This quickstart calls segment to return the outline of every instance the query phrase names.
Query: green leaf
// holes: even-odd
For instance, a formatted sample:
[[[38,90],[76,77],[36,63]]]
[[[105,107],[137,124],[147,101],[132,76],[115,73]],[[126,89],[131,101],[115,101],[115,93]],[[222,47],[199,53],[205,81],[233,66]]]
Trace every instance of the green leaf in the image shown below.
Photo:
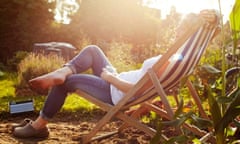
[[[214,74],[219,74],[222,72],[220,70],[210,65],[206,64],[202,66],[201,67],[203,71],[204,69],[207,73]]]
[[[195,138],[191,141],[195,144],[202,144],[200,140],[196,138]]]
[[[183,109],[183,99],[181,98],[180,102],[176,111],[175,110],[174,118],[180,117],[178,116],[182,113]]]
[[[235,0],[235,3],[233,8],[231,12],[229,17],[230,21],[230,25],[233,30],[239,31],[240,29],[240,0]]]
[[[221,119],[222,118],[221,113],[221,111],[217,101],[213,95],[213,93],[209,87],[207,85],[208,95],[208,99],[210,110],[212,117],[213,122],[215,129],[217,126],[217,125]]]
[[[193,112],[191,111],[185,114],[181,115],[181,117],[179,117],[176,119],[170,121],[166,121],[162,122],[163,125],[176,127],[180,127],[186,120],[190,119],[193,114]]]
[[[231,97],[221,96],[217,98],[217,102],[221,104],[224,104],[232,102],[233,98]]]
[[[161,121],[157,121],[156,123],[157,129],[157,131],[153,138],[150,140],[150,144],[159,144],[160,140],[163,139],[164,139],[162,135],[162,131],[163,125]]]
[[[234,37],[234,39],[238,39],[240,35],[239,31],[240,33],[240,0],[236,0],[233,8],[231,12],[229,17],[230,21],[230,25],[231,29],[235,32]]]
[[[192,115],[192,118],[195,123],[196,123],[197,127],[201,129],[209,127],[213,125],[211,121],[210,120],[198,117],[196,115]]]
[[[220,123],[217,123],[216,131],[225,129],[229,124],[229,123],[233,122],[233,121],[236,117],[237,116],[240,114],[240,106],[239,108],[240,102],[240,89],[237,89],[239,90],[235,93],[233,94],[237,94],[236,95],[234,99],[231,104],[230,104],[228,108],[223,116],[223,118],[218,122]]]

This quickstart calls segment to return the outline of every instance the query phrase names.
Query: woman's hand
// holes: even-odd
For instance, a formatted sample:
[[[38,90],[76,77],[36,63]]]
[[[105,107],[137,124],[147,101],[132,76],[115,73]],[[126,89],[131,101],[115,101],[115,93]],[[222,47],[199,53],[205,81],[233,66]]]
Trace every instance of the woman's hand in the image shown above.
[[[107,68],[103,68],[103,70],[100,76],[101,76],[102,80],[103,78],[104,80],[109,82],[109,79],[115,75],[114,73],[110,72]]]
[[[200,17],[201,17],[210,23],[215,23],[217,20],[217,16],[218,18],[216,11],[214,10],[203,10],[201,11],[200,12]]]
[[[103,68],[103,70],[100,76],[101,76],[101,78],[110,83],[110,84],[114,86],[121,91],[125,93],[129,91],[134,85],[133,83],[129,82],[118,77],[117,78],[117,73],[114,71],[113,71],[106,67],[107,68]]]
[[[176,39],[177,39],[182,36],[182,35],[189,27],[191,23],[192,19],[198,16],[205,21],[206,21],[210,24],[217,24],[219,22],[218,17],[219,19],[219,15],[216,10],[208,9],[205,10],[201,10],[199,14],[195,14],[191,13],[192,14],[186,15],[186,16],[180,24],[176,30]]]

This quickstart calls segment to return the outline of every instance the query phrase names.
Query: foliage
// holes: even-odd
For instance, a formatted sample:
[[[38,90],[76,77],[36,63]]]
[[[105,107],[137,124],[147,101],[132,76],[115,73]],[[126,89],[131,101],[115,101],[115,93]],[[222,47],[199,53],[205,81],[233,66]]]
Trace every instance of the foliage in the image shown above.
[[[6,67],[1,61],[0,63],[0,71],[4,71],[8,69]]]
[[[119,73],[120,72],[131,70],[138,68],[138,66],[136,62],[134,60],[131,55],[131,50],[132,46],[129,44],[127,44],[114,42],[109,45],[109,49],[107,53],[106,54],[109,59]]]
[[[53,31],[49,29],[51,25],[51,21],[50,21],[53,16],[53,14],[48,11],[51,6],[46,0],[41,0],[37,1],[33,0],[23,0],[25,1],[17,0],[0,0],[0,34],[1,32],[0,39],[0,43],[1,43],[0,47],[1,51],[0,55],[1,61],[6,64],[7,60],[13,56],[15,52],[20,50],[25,51],[29,51],[33,45],[33,43],[41,40],[42,41],[46,40],[52,36],[50,33]],[[48,36],[44,35],[48,32]]]
[[[238,43],[239,45],[240,33],[240,22],[239,24],[240,18],[240,1],[238,0],[236,0],[233,8],[230,15],[230,25],[232,32],[232,36],[231,34],[233,41],[233,50],[232,54],[234,58],[235,57],[238,63],[238,67],[240,65],[239,62],[240,55],[239,50]],[[237,51],[238,49],[238,53]]]
[[[74,94],[69,94],[69,95],[66,99],[64,104],[62,108],[62,111],[75,112],[79,111],[86,112],[88,113],[94,111],[92,110],[98,109],[97,106],[82,98],[78,95],[73,93]]]
[[[228,137],[228,131],[231,129],[228,129],[231,123],[233,123],[236,118],[240,113],[239,107],[240,105],[240,90],[239,88],[226,97],[224,98],[222,98],[218,96],[213,92],[212,92],[210,88],[208,88],[208,98],[211,114],[214,126],[215,133],[216,137],[216,140],[218,144],[225,144],[230,141],[233,141],[235,138],[231,135],[233,137]],[[223,113],[222,112],[221,106],[219,105],[223,103],[228,106],[227,107]]]
[[[15,82],[14,77],[16,77],[16,74],[9,74],[7,73],[1,78],[0,83],[0,102],[1,100],[0,107],[0,112],[5,111],[9,110],[8,109],[8,102],[13,98],[15,93],[14,82]],[[13,80],[8,80],[10,78]]]
[[[206,89],[207,87],[208,95],[208,100],[210,107],[211,114],[214,126],[215,134],[217,144],[221,144],[231,143],[237,138],[231,135],[233,137],[229,137],[228,133],[229,129],[231,123],[234,123],[234,121],[240,113],[239,107],[240,105],[240,90],[239,77],[240,67],[235,67],[231,68],[231,64],[230,69],[226,70],[225,67],[225,59],[223,59],[222,66],[222,73],[223,73],[221,78],[222,80],[222,92],[220,95],[214,92],[213,90],[214,90],[212,86],[206,83],[205,84]],[[232,31],[234,48],[233,46],[233,56],[235,55],[235,51],[238,37],[239,27],[239,15],[239,11],[240,1],[236,0],[230,16],[230,24]],[[232,87],[232,88],[225,89],[225,85],[228,85],[229,82]],[[230,79],[231,80],[226,81],[224,80],[226,79]],[[225,54],[225,51],[222,53]]]
[[[222,76],[221,73],[223,72],[210,65],[203,65],[199,67],[198,68],[198,72],[196,73],[197,75],[201,80],[200,84],[202,84],[202,88],[201,91],[204,91],[203,95],[207,96],[207,100],[209,107],[211,118],[211,122],[212,120],[214,130],[214,134],[216,137],[216,143],[221,144],[225,144],[231,142],[236,139],[235,135],[229,133],[234,133],[231,128],[232,123],[234,123],[234,121],[240,113],[239,107],[240,103],[240,85],[239,81],[240,79],[239,77],[240,67],[234,67],[229,69],[225,72],[224,77],[226,80],[226,88],[225,95],[222,95],[222,89],[223,91],[222,82]]]
[[[240,38],[240,2],[239,0],[235,0],[235,2],[234,6],[230,15],[230,24],[231,28],[233,31],[233,39],[235,40]]]
[[[0,70],[0,80],[3,76],[4,78],[5,73],[4,72]]]
[[[156,45],[157,47],[166,51],[167,49],[168,48],[175,42],[176,30],[180,23],[183,22],[184,17],[178,13],[174,7],[173,6],[169,14],[166,19],[162,20],[162,21],[158,27],[157,32],[157,40]]]
[[[219,47],[213,45],[209,45],[209,46],[206,50],[206,51],[201,58],[199,64],[198,64],[199,66],[204,65],[211,65],[218,69],[221,69],[221,62],[222,58],[221,60],[222,55],[221,50]]]
[[[29,53],[25,51],[17,51],[15,55],[15,56],[10,59],[9,59],[7,63],[8,63],[8,66],[9,70],[14,70],[15,72],[18,68],[19,63],[26,57],[27,57],[27,56]]]
[[[184,110],[183,99],[181,99],[179,104],[175,112],[174,116],[175,117],[171,120],[164,121],[164,119],[156,119],[157,132],[150,142],[152,144],[156,144],[160,143],[167,144],[177,143],[181,144],[190,143],[194,140],[195,135],[194,135],[184,128],[183,123],[195,123],[198,128],[202,129],[206,129],[207,127],[212,126],[212,125],[211,121],[201,118],[200,118],[195,114],[196,112],[192,110],[187,110],[189,111]],[[169,136],[172,136],[167,138],[169,139],[164,139],[164,132],[163,134],[164,128],[168,128],[170,127],[174,129],[176,133]]]
[[[157,23],[157,16],[155,11],[150,11],[146,8],[141,6],[141,0],[134,0],[130,1],[126,0],[116,0],[118,1],[106,0],[97,1],[93,0],[89,0],[87,1],[82,1],[79,12],[73,18],[73,22],[76,21],[88,36],[95,42],[100,39],[107,41],[117,40],[123,42],[129,42],[135,44],[141,44],[149,42],[154,40]]]

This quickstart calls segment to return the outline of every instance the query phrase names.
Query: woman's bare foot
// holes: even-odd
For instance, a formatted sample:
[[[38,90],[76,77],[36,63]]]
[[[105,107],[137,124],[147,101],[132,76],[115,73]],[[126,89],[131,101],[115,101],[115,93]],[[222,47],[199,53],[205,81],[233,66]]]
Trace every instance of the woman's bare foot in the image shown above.
[[[44,75],[38,77],[30,80],[29,82],[30,86],[34,89],[47,89],[53,86],[63,84],[66,78],[69,74],[73,74],[72,73],[71,69],[67,67],[63,67],[63,68],[57,70]]]
[[[57,73],[59,72],[52,72],[45,75],[41,76],[40,76],[29,81],[30,86],[36,89],[47,89],[55,85],[61,84],[65,81],[65,77],[64,77],[59,74]]]

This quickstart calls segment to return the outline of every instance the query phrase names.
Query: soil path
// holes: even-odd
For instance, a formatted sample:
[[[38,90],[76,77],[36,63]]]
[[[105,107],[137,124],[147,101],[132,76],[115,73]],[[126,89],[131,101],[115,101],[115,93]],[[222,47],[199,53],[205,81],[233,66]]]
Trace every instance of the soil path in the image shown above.
[[[80,144],[79,136],[88,133],[100,118],[103,114],[103,112],[94,112],[90,114],[74,113],[61,113],[57,114],[55,118],[50,122],[48,126],[50,130],[50,136],[45,139],[19,139],[12,136],[10,129],[11,124],[18,123],[22,120],[27,117],[33,119],[37,118],[37,113],[33,113],[13,115],[7,114],[9,113],[4,114],[0,114],[0,144]],[[150,137],[139,131],[133,128],[127,128],[124,132],[120,134],[116,134],[108,138],[96,141],[91,142],[91,144],[149,144]],[[110,132],[116,130],[116,127],[122,123],[116,120],[117,121],[113,121],[104,127],[103,126],[102,131],[100,134],[106,132]]]

